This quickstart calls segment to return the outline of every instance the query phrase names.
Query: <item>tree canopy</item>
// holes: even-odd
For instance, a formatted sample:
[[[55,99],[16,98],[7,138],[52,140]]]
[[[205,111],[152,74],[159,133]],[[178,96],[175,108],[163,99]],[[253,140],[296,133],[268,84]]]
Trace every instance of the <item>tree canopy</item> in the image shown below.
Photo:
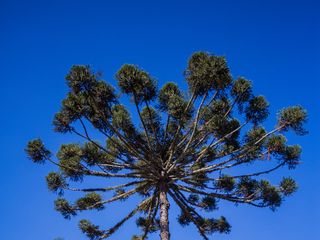
[[[166,83],[159,90],[156,79],[147,72],[135,65],[124,64],[115,75],[118,82],[118,91],[88,66],[77,65],[72,67],[66,77],[69,91],[53,121],[54,131],[64,134],[76,134],[79,138],[80,142],[62,144],[55,156],[48,150],[40,139],[34,139],[27,144],[26,151],[30,159],[35,163],[42,164],[49,162],[56,166],[57,170],[48,174],[46,178],[48,189],[59,194],[54,207],[64,218],[69,219],[83,211],[92,210],[103,210],[106,204],[117,201],[123,201],[134,195],[138,195],[141,201],[112,227],[106,229],[96,225],[85,219],[79,222],[80,230],[91,240],[108,238],[133,216],[142,232],[131,239],[138,240],[146,239],[150,233],[160,231],[161,240],[168,240],[170,236],[168,216],[170,205],[175,204],[181,211],[177,219],[182,226],[195,225],[203,239],[209,239],[209,235],[216,232],[229,234],[231,226],[224,216],[207,217],[203,212],[214,212],[221,201],[251,205],[255,207],[268,207],[273,210],[279,207],[285,197],[290,195],[298,189],[294,179],[285,176],[276,186],[263,177],[283,167],[294,169],[300,162],[301,149],[299,145],[288,145],[285,134],[290,131],[302,136],[307,133],[303,126],[307,119],[307,112],[300,106],[292,106],[279,111],[274,129],[268,130],[262,125],[269,115],[269,104],[263,96],[253,94],[252,82],[242,77],[233,79],[225,58],[204,52],[196,52],[189,59],[184,75],[188,88],[187,92],[182,91],[175,82]],[[85,181],[88,176],[108,179],[119,178],[123,183],[113,186],[106,181],[106,186],[87,186]],[[131,109],[120,103],[122,94],[128,95],[139,117],[139,123],[131,118]],[[72,203],[63,197],[65,191],[79,192],[79,199]],[[101,135],[98,141],[91,136],[93,131]],[[78,181],[84,188],[76,188],[71,185]],[[114,192],[112,198],[104,198],[108,192]],[[243,174],[235,174],[240,166]]]

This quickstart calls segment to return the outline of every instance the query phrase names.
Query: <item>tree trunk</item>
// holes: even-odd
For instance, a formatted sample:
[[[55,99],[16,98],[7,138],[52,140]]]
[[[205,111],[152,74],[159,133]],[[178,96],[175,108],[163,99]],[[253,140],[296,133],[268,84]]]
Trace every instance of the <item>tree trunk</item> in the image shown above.
[[[169,226],[169,222],[168,215],[170,205],[167,196],[167,192],[165,188],[163,186],[160,190],[160,236],[161,240],[170,240]]]

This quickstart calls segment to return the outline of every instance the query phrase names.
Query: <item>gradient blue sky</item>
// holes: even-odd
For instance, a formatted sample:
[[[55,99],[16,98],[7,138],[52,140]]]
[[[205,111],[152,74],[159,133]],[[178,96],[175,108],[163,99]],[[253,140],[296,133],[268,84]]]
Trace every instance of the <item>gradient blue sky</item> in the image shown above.
[[[54,195],[47,190],[44,179],[45,175],[54,168],[48,165],[39,167],[27,160],[23,150],[27,141],[35,137],[41,137],[53,151],[63,142],[74,140],[69,136],[61,136],[52,131],[52,119],[66,93],[64,76],[72,64],[91,64],[95,69],[104,71],[104,78],[114,83],[114,73],[124,63],[138,64],[157,78],[160,84],[169,81],[175,81],[185,87],[182,75],[187,59],[193,51],[203,50],[226,56],[234,76],[244,76],[253,81],[256,93],[265,95],[271,104],[271,114],[269,128],[273,126],[277,110],[288,105],[302,104],[309,112],[308,128],[311,134],[304,137],[291,136],[290,143],[300,143],[303,147],[302,165],[295,171],[283,170],[281,174],[294,177],[298,180],[300,189],[294,196],[288,199],[278,211],[223,204],[218,212],[226,216],[233,226],[231,235],[213,235],[212,239],[227,240],[261,240],[280,239],[287,240],[320,239],[319,180],[320,173],[319,154],[319,89],[320,85],[319,36],[319,1],[202,1],[81,1],[28,1],[0,0],[0,56],[1,82],[0,155],[1,163],[0,186],[0,238],[6,240],[51,240],[58,236],[68,240],[85,239],[76,227],[79,217],[71,221],[66,221],[53,208]],[[106,228],[119,217],[127,213],[130,209],[123,204],[115,204],[99,214],[86,214],[81,216],[93,216],[96,222],[103,223]],[[172,240],[189,240],[200,239],[194,227],[182,228],[175,223],[176,211],[174,207],[171,217]],[[123,227],[112,239],[117,240],[129,239],[132,234],[137,232],[132,222]],[[151,239],[159,239],[156,234]],[[134,201],[128,203],[132,208]]]

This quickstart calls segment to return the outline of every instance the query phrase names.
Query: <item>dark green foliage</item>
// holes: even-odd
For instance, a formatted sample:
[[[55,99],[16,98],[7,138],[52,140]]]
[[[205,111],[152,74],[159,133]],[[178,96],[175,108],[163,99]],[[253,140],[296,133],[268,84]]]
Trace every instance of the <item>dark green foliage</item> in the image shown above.
[[[75,120],[71,118],[71,117],[67,112],[62,110],[62,111],[55,114],[53,122],[54,127],[54,131],[58,132],[63,133],[71,132],[73,128],[69,125]]]
[[[147,230],[152,233],[153,232],[155,232],[159,230],[159,220],[155,219],[153,219],[152,218],[151,223],[150,223],[147,218],[141,217],[139,217],[136,221],[136,225],[142,229],[144,231],[148,228],[146,227],[150,228]],[[147,226],[150,225],[149,227]]]
[[[76,212],[66,199],[60,198],[59,198],[54,202],[55,206],[55,209],[62,214],[62,216],[66,219],[70,219],[71,217],[76,215]]]
[[[252,89],[252,83],[249,81],[241,77],[234,81],[234,82],[233,86],[231,90],[231,95],[238,101],[236,101],[238,105],[240,112],[242,112],[244,104],[249,101],[252,97],[253,96]]]
[[[230,225],[225,218],[226,217],[222,217],[219,219],[202,219],[200,220],[202,228],[204,228],[204,231],[209,234],[211,234],[215,232],[225,233],[229,233],[231,229],[231,227]]]
[[[229,233],[231,230],[231,225],[227,222],[226,218],[222,216],[218,219],[214,221],[214,225],[216,230],[217,231],[221,233]]]
[[[199,196],[195,194],[190,194],[188,198],[188,200],[190,203],[197,204],[199,201]]]
[[[187,123],[190,119],[192,115],[192,108],[190,107],[188,107],[188,103],[182,98],[178,96],[173,96],[169,99],[168,100],[168,112],[170,116],[171,116],[179,122],[179,124],[183,124]]]
[[[295,192],[296,191],[298,187],[296,183],[293,178],[288,177],[290,178],[283,178],[280,184],[280,189],[282,193],[286,196],[288,196]]]
[[[121,155],[121,151],[123,151],[124,150],[120,147],[122,146],[121,143],[118,138],[117,138],[113,136],[113,137],[107,139],[106,144],[106,149],[114,156],[119,156]],[[108,156],[111,157],[113,156]]]
[[[298,145],[295,145],[291,146],[287,146],[285,150],[283,155],[283,159],[287,165],[288,165],[289,169],[294,169],[299,163],[299,161],[301,153],[301,147]]]
[[[70,88],[73,92],[77,94],[77,93],[86,91],[90,90],[95,83],[96,77],[96,75],[92,73],[92,72],[89,66],[76,65],[71,67],[70,71],[66,76],[67,83]]]
[[[254,179],[250,178],[246,176],[247,177],[241,177],[236,187],[237,191],[241,192],[242,195],[247,196],[248,199],[255,199],[258,201],[253,205],[264,207],[268,207],[273,210],[274,210],[280,206],[284,197],[284,196],[288,196],[294,192],[297,188],[295,183],[293,179],[289,178],[284,178],[281,182],[279,187],[274,186],[270,184],[267,180],[262,180],[258,181]]]
[[[245,110],[247,120],[249,120],[251,121],[256,125],[262,122],[267,118],[269,114],[268,107],[269,105],[263,96],[259,96],[251,99],[248,106]]]
[[[46,149],[43,143],[40,139],[34,139],[36,140],[29,141],[25,150],[29,158],[35,163],[44,163],[51,155],[50,151]]]
[[[231,119],[227,121],[216,130],[216,134],[220,137],[222,137],[232,132],[240,127],[240,123],[239,122],[237,119]],[[236,142],[238,138],[239,134],[239,132],[237,131],[233,133],[226,139],[227,143],[233,144],[232,143],[233,140],[234,142],[233,143],[235,146],[235,147],[237,146],[237,142]]]
[[[262,138],[265,136],[266,132],[264,128],[260,127],[255,127],[250,130],[247,133],[244,138],[244,140],[245,144],[248,149],[246,154],[240,158],[238,159],[241,161],[246,162],[250,162],[262,157],[263,152],[263,146],[266,140],[266,138]]]
[[[84,219],[79,222],[79,227],[84,234],[91,240],[95,240],[102,239],[99,237],[103,236],[104,232],[99,229],[99,227],[91,223],[90,221]]]
[[[215,198],[207,196],[206,196],[204,197],[203,197],[200,204],[199,205],[205,210],[209,212],[217,209],[217,205],[216,200]]]
[[[62,101],[62,111],[64,114],[64,115],[68,116],[71,122],[70,123],[78,119],[84,114],[85,114],[87,109],[85,105],[87,102],[86,96],[83,94],[78,93],[80,94],[69,93],[66,98]]]
[[[156,84],[155,80],[150,77],[148,73],[140,69],[136,66],[127,64],[128,65],[123,65],[116,75],[117,80],[122,92],[133,95],[133,96],[138,104],[144,101],[149,101],[153,100],[156,96]]]
[[[63,145],[62,145],[58,153],[57,154],[57,158],[59,159],[60,169],[65,175],[69,177],[73,180],[78,181],[76,180],[81,180],[83,176],[83,171],[84,169],[81,163],[82,151],[81,147],[79,145],[75,144],[65,144]]]
[[[273,210],[274,210],[281,205],[282,199],[280,193],[276,187],[272,186],[271,186],[269,182],[265,180],[261,180],[259,186],[260,184],[261,192],[261,197],[264,204],[268,206]]]
[[[81,150],[81,153],[79,150],[80,155],[82,160],[88,164],[90,166],[94,166],[97,162],[99,163],[103,163],[108,161],[108,159],[107,154],[100,149],[97,144],[90,142],[86,142],[88,143],[85,143]]]
[[[49,190],[61,194],[67,191],[84,193],[70,204],[65,198],[58,198],[55,202],[55,209],[68,219],[83,211],[96,209],[101,210],[109,203],[120,201],[122,207],[126,207],[125,202],[121,202],[135,195],[135,199],[142,199],[131,211],[113,226],[104,231],[87,220],[81,220],[79,224],[80,230],[90,239],[95,240],[108,238],[138,213],[140,217],[135,221],[142,232],[131,239],[136,240],[146,240],[150,233],[159,231],[163,239],[168,240],[168,206],[177,206],[181,212],[177,219],[182,226],[193,224],[204,239],[208,240],[208,234],[217,233],[230,233],[231,226],[224,217],[216,219],[202,216],[203,211],[211,212],[217,209],[220,202],[227,201],[236,205],[243,204],[275,210],[283,203],[285,198],[296,191],[297,185],[292,178],[283,178],[277,187],[263,177],[285,166],[293,170],[300,162],[301,148],[297,145],[287,145],[286,133],[291,130],[298,135],[306,134],[304,127],[307,117],[306,111],[300,106],[285,108],[279,112],[275,128],[269,130],[262,125],[269,115],[269,104],[265,98],[254,94],[251,82],[242,77],[233,79],[225,58],[204,52],[197,52],[190,57],[184,73],[189,92],[185,92],[174,82],[165,83],[158,92],[157,82],[150,74],[134,65],[124,64],[115,75],[121,92],[131,98],[134,108],[120,104],[120,95],[113,86],[101,79],[101,75],[96,73],[88,66],[73,66],[66,77],[69,91],[62,102],[60,111],[54,117],[53,123],[55,132],[73,134],[83,141],[74,143],[62,144],[55,157],[46,148],[41,140],[37,139],[29,142],[25,150],[29,158],[36,163],[51,162],[59,168],[59,172],[50,172],[46,178]],[[106,183],[101,186],[94,186],[99,182]],[[99,178],[103,181],[93,181],[92,178]],[[132,109],[136,110],[138,114],[132,114]],[[131,120],[131,115],[139,118]]]
[[[232,191],[235,187],[236,182],[234,178],[232,176],[224,175],[220,177],[217,181],[215,185],[216,187],[225,191],[228,192]]]
[[[261,139],[266,133],[265,129],[261,127],[255,127],[248,131],[245,137],[245,141],[247,145],[252,145]],[[266,140],[264,140],[260,142],[264,142]]]
[[[193,174],[192,177],[193,182],[200,187],[205,185],[208,181],[209,180],[206,172],[198,172],[200,173]],[[192,170],[195,171],[199,170],[200,169],[205,167],[205,163],[204,162],[200,162],[198,163],[193,165]]]
[[[129,113],[126,108],[122,105],[115,105],[112,109],[112,123],[115,128],[120,130],[124,132],[128,137],[132,138],[137,137],[137,132],[131,120],[130,114]]]
[[[307,114],[305,109],[304,109],[300,106],[292,106],[294,107],[289,107],[280,111],[278,117],[278,125],[280,126],[284,126],[283,130],[286,131],[290,129],[291,129],[296,132],[295,133],[299,135],[303,135],[307,133],[307,131],[303,128],[303,124],[306,122],[307,118]]]
[[[97,81],[94,87],[87,93],[86,93],[89,98],[89,103],[93,104],[91,105],[93,106],[99,108],[97,109],[102,109],[106,110],[107,108],[108,112],[109,112],[112,105],[118,103],[117,97],[115,93],[115,88],[103,81]]]
[[[98,194],[94,192],[86,194],[84,197],[83,197],[77,200],[76,205],[80,210],[93,209],[102,210],[104,207],[101,202],[102,202],[102,197]]]
[[[237,185],[237,189],[243,196],[248,197],[255,193],[256,191],[259,187],[259,183],[257,180],[250,178],[246,176],[245,177],[241,177]]]
[[[160,133],[161,129],[161,118],[160,116],[154,108],[146,107],[144,107],[141,112],[141,116],[147,129],[151,136],[153,135],[151,134],[156,134],[157,137]]]
[[[172,118],[178,121],[182,124],[185,124],[192,116],[192,107],[187,105],[189,104],[188,103],[184,98],[177,85],[173,83],[168,83],[163,86],[163,87],[159,92],[158,98],[160,111],[161,110],[167,112]]]
[[[164,111],[168,111],[170,108],[170,104],[169,106],[168,101],[170,101],[170,99],[176,97],[180,97],[182,100],[182,93],[181,93],[179,88],[175,83],[169,82],[170,83],[166,83],[159,92],[158,97],[159,105],[160,109]],[[171,101],[173,102],[172,99]]]
[[[272,135],[272,136],[268,138],[266,142],[266,146],[268,149],[269,153],[272,153],[276,155],[276,156],[284,153],[286,149],[286,145],[285,144],[287,140],[286,139],[283,135]]]
[[[180,212],[182,213],[178,216],[177,221],[178,221],[180,225],[185,226],[189,225],[191,223],[191,219],[187,216],[185,212]]]
[[[208,116],[206,120],[208,121],[213,117],[218,117],[223,119],[231,105],[230,106],[230,102],[226,97],[222,97],[218,99],[217,100],[212,102],[209,107],[210,112],[209,113],[210,115]]]
[[[185,73],[188,84],[191,91],[200,96],[204,95],[207,91],[214,90],[221,90],[225,88],[230,84],[232,80],[225,58],[208,54],[204,52],[198,52],[193,54],[189,60],[187,69]]]
[[[46,178],[48,189],[54,192],[60,191],[59,192],[63,191],[63,189],[67,187],[67,184],[64,178],[60,173],[52,172],[46,176]]]
[[[66,78],[66,79],[71,91],[63,101],[61,111],[56,114],[53,122],[55,131],[63,133],[69,132],[75,130],[69,125],[83,117],[89,120],[95,128],[99,128],[108,129],[108,125],[106,122],[111,116],[111,107],[117,103],[117,97],[114,92],[114,88],[110,85],[103,81],[98,81],[98,75],[93,74],[89,66],[73,66]]]

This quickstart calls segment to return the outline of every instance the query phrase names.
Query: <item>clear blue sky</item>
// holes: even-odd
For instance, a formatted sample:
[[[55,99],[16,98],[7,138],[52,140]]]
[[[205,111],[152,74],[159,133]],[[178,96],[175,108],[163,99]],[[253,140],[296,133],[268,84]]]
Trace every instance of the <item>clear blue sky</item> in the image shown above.
[[[47,190],[44,179],[45,175],[54,168],[48,165],[39,167],[27,160],[23,150],[27,141],[35,137],[41,137],[51,149],[56,150],[63,141],[71,141],[73,137],[56,135],[52,130],[52,119],[66,93],[64,76],[72,64],[89,64],[98,70],[103,70],[105,79],[114,83],[114,73],[124,63],[138,64],[157,78],[160,84],[169,81],[175,81],[184,86],[182,75],[188,57],[193,51],[202,50],[226,56],[234,76],[244,76],[253,81],[256,93],[265,95],[271,104],[271,128],[278,109],[289,105],[302,104],[309,112],[308,128],[311,134],[304,137],[290,137],[290,143],[299,143],[303,146],[302,165],[293,171],[282,170],[283,175],[296,177],[301,188],[294,196],[288,199],[278,211],[273,212],[269,210],[223,204],[219,212],[226,216],[233,226],[231,235],[214,235],[212,239],[227,240],[261,240],[280,239],[287,240],[320,239],[319,221],[320,217],[319,201],[320,197],[319,130],[320,119],[319,114],[320,60],[319,1],[202,1],[93,1],[32,1],[0,0],[0,79],[1,83],[0,154],[1,163],[0,186],[0,238],[4,240],[51,240],[58,236],[68,240],[85,239],[76,226],[79,218],[67,222],[53,208],[54,195]],[[130,210],[123,204],[110,206],[98,216],[94,214],[86,214],[81,216],[91,216],[106,227]],[[174,207],[171,217],[172,240],[191,240],[200,239],[194,228],[182,228],[175,223]],[[123,240],[136,233],[135,225],[131,222],[123,227],[112,239]],[[157,235],[150,239],[159,239]]]

